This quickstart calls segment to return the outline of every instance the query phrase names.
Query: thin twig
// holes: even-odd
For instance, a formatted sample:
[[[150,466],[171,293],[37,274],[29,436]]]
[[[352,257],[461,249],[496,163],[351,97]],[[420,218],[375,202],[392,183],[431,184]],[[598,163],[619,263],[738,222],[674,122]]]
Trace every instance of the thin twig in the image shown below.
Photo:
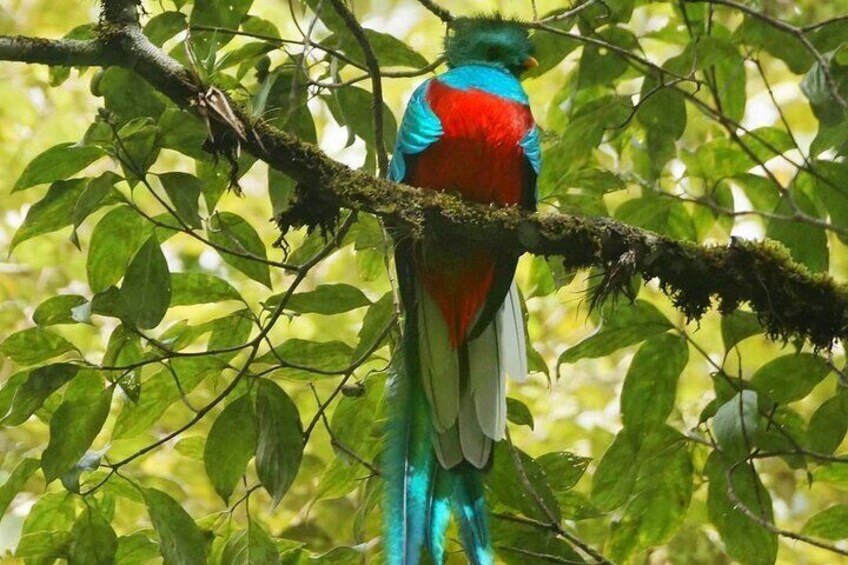
[[[361,48],[370,75],[372,90],[372,123],[374,138],[374,146],[377,158],[377,166],[378,176],[383,177],[388,173],[388,159],[384,137],[384,108],[381,72],[378,61],[365,31],[354,15],[347,7],[342,0],[331,0],[335,10],[343,20]]]

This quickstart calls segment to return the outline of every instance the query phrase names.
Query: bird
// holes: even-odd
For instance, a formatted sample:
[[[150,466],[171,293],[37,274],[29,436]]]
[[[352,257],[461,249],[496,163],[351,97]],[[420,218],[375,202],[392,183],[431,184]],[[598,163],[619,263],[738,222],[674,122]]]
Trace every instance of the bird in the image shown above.
[[[524,320],[514,277],[519,253],[439,233],[427,233],[422,239],[398,238],[393,246],[403,318],[399,368],[390,382],[388,437],[384,454],[383,541],[385,560],[391,565],[417,565],[425,548],[437,565],[445,561],[445,536],[452,515],[466,556],[473,565],[493,564],[482,477],[492,464],[494,443],[506,437],[506,377],[523,381],[527,372]],[[536,209],[536,182],[541,166],[540,134],[519,77],[537,63],[526,24],[497,15],[456,18],[450,23],[443,47],[448,70],[425,81],[412,92],[401,123],[388,172],[388,179],[427,190],[455,193],[472,202]]]

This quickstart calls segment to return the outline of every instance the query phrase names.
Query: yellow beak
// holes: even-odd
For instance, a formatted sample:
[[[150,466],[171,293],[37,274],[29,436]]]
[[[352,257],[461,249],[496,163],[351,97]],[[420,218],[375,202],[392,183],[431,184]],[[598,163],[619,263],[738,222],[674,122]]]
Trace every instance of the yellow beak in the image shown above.
[[[529,57],[523,61],[523,67],[527,70],[538,66],[539,65],[538,61],[533,57],[531,56]]]

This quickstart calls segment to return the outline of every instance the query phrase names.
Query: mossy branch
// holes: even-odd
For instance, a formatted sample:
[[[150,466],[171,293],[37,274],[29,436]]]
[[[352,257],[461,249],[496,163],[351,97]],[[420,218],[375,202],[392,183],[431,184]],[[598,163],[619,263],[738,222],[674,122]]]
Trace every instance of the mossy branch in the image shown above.
[[[232,128],[246,151],[293,178],[299,185],[299,201],[278,220],[283,229],[299,225],[314,225],[335,216],[341,207],[377,214],[391,226],[395,237],[421,237],[435,230],[453,237],[479,241],[500,248],[562,258],[569,267],[597,267],[616,275],[606,278],[612,289],[623,288],[630,276],[639,274],[647,280],[656,278],[677,307],[690,318],[699,318],[715,303],[721,312],[729,312],[746,302],[756,312],[771,337],[803,337],[818,347],[828,347],[836,340],[848,337],[848,290],[826,275],[814,275],[792,260],[784,248],[776,244],[735,240],[726,246],[702,246],[668,238],[606,218],[591,218],[558,213],[531,214],[517,209],[472,204],[452,195],[424,191],[377,178],[332,160],[318,148],[252,117],[233,105],[239,125],[228,122],[217,125]],[[52,65],[118,65],[130,68],[182,107],[199,108],[200,94],[208,90],[189,72],[148,40],[128,17],[124,22],[105,22],[98,39],[88,42],[19,37],[0,37],[0,59]]]

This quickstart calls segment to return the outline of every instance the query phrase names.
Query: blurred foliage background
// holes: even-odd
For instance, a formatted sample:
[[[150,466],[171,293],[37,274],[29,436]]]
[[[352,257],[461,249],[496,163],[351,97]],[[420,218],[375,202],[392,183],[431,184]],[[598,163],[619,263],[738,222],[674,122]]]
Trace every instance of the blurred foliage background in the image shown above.
[[[48,563],[59,557],[84,562],[144,563],[161,561],[159,541],[167,561],[199,562],[186,543],[207,544],[213,562],[380,562],[379,459],[384,387],[395,332],[387,241],[378,221],[364,213],[351,220],[338,249],[318,234],[290,233],[281,249],[272,217],[287,207],[293,182],[242,156],[239,194],[227,189],[229,166],[203,152],[204,123],[153,93],[142,80],[121,69],[68,69],[0,62],[0,352],[0,553],[4,562]],[[594,561],[546,526],[551,519],[614,562],[693,564],[747,563],[828,564],[844,562],[848,536],[848,475],[843,442],[848,421],[842,342],[829,351],[768,340],[750,312],[686,321],[652,282],[635,281],[639,301],[613,300],[589,312],[586,295],[599,274],[571,271],[553,258],[523,257],[517,274],[529,317],[532,378],[510,388],[510,433],[515,446],[526,454],[524,479],[502,445],[489,481],[496,550],[505,563]],[[802,34],[825,57],[834,81],[832,89],[819,63],[798,37],[732,6],[702,2],[594,1],[578,16],[544,23],[572,37],[535,30],[540,67],[523,81],[545,140],[539,208],[617,219],[664,234],[705,244],[725,244],[732,237],[779,240],[806,268],[846,281],[848,123],[837,94],[848,99],[848,2],[780,1],[742,4],[796,29],[833,19]],[[369,85],[362,71],[313,45],[315,40],[356,60],[361,54],[320,2],[162,0],[144,3],[145,33],[176,58],[268,120],[354,167],[375,168]],[[444,25],[416,1],[355,1],[351,7],[372,36],[380,63],[402,75],[384,77],[388,147],[409,94],[428,72],[411,72],[439,59]],[[5,0],[0,7],[0,34],[90,38],[100,6],[80,0]],[[562,2],[480,2],[444,3],[457,16],[495,10],[530,21],[566,11]],[[308,434],[303,453],[261,453],[263,442],[297,443],[300,425]],[[835,546],[840,553],[777,534],[769,525]],[[550,506],[543,512],[528,491],[528,482]],[[253,37],[210,31],[210,26],[243,30]],[[641,59],[665,68],[662,82]],[[36,157],[64,142],[54,159]],[[310,269],[296,268],[328,247]],[[190,22],[192,54],[184,48]],[[734,495],[752,511],[746,517]],[[264,338],[258,327],[273,321]]]

